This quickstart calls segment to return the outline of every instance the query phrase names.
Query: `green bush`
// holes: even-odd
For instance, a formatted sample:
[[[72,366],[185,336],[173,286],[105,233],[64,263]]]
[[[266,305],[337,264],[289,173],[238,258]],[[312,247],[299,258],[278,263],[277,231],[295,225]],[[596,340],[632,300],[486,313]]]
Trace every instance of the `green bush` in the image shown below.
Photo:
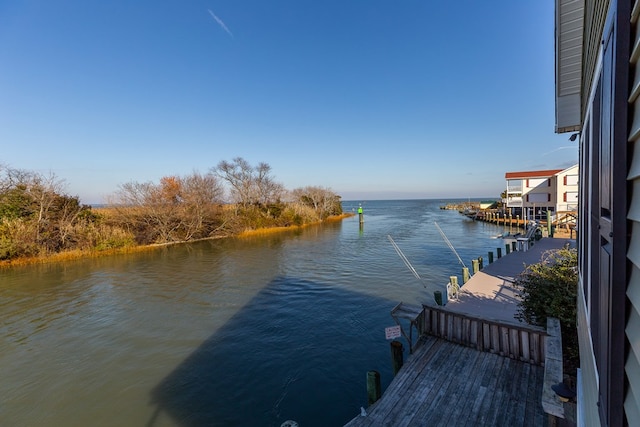
[[[547,317],[554,317],[560,320],[561,325],[563,348],[563,357],[565,361],[565,367],[572,370],[578,366],[579,357],[577,331],[577,287],[578,283],[577,264],[577,253],[575,249],[564,248],[559,250],[548,251],[544,253],[541,262],[527,266],[525,270],[516,279],[514,284],[519,293],[521,301],[515,317],[530,324],[546,327]]]

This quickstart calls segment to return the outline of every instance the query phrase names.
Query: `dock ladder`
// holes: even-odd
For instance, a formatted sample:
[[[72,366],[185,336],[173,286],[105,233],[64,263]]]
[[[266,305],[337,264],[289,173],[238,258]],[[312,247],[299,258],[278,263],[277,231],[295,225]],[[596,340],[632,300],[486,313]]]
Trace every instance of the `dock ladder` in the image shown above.
[[[419,306],[415,306],[399,302],[391,311],[391,315],[398,326],[399,324],[401,333],[407,341],[409,345],[409,351],[411,355],[413,351],[413,329],[415,328],[418,335],[419,336],[421,329],[419,323],[421,316],[423,312],[423,308]],[[401,322],[401,318],[409,321],[409,332],[405,331]]]

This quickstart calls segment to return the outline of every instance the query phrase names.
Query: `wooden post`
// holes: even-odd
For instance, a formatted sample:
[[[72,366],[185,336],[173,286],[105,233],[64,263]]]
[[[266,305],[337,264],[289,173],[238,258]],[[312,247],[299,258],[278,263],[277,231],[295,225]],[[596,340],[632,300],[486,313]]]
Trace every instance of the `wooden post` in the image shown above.
[[[468,267],[463,267],[462,270],[462,276],[463,284],[467,283],[469,279],[469,271]]]
[[[459,289],[458,278],[458,277],[454,275],[449,277],[450,281],[450,284],[453,286],[451,287],[455,287]]]
[[[516,226],[517,228],[520,227],[520,216],[518,215],[516,215]]]
[[[370,405],[374,403],[381,398],[381,386],[380,375],[378,371],[373,370],[367,372],[367,386],[368,404]]]
[[[479,271],[479,260],[477,259],[473,259],[472,262],[472,273],[475,274]]]
[[[510,254],[511,246],[508,242],[507,244],[505,244],[506,253],[507,255]]]
[[[515,242],[511,242],[511,248],[513,252],[515,252],[517,248],[517,242],[513,241]]]
[[[434,297],[435,301],[438,306],[442,306],[443,304],[442,296],[442,292],[440,291],[434,291]]]
[[[500,248],[497,248],[497,257],[499,260],[502,256],[502,248],[498,247]]]
[[[494,257],[493,251],[489,251],[488,254],[488,262],[489,264],[493,263]]]
[[[478,264],[479,270],[482,270],[484,265],[483,262],[483,257],[478,257]]]
[[[396,340],[394,340],[390,343],[391,347],[392,364],[394,375],[395,377],[403,365],[403,347],[402,343]]]
[[[546,215],[547,227],[548,235],[549,237],[553,237],[553,228],[551,220],[551,213],[547,208]]]

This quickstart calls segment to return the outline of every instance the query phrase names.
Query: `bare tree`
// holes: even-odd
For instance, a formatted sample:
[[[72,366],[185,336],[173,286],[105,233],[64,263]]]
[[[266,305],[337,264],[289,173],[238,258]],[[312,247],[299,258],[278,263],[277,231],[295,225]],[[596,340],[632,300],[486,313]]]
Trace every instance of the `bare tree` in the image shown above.
[[[186,177],[168,176],[161,178],[159,184],[132,182],[121,185],[112,202],[116,210],[118,221],[134,233],[140,242],[165,242],[191,240],[196,237],[205,237],[210,231],[211,226],[215,223],[216,209],[222,202],[223,190],[215,175],[211,174],[202,175],[196,172]]]
[[[72,243],[69,239],[79,216],[83,210],[88,210],[89,206],[81,206],[78,197],[70,197],[64,193],[65,182],[52,173],[45,175],[23,170],[2,167],[0,179],[0,219],[7,221],[15,221],[13,229],[17,230],[18,222],[24,223],[22,230],[31,230],[31,237],[27,238],[27,234],[23,232],[13,234],[13,247],[37,247],[38,251],[45,250],[54,252],[67,247]]]
[[[330,189],[317,186],[307,186],[307,187],[295,189],[291,192],[295,200],[302,204],[313,208],[321,218],[325,218],[330,215],[334,215],[342,213],[340,201],[340,197]]]
[[[165,242],[170,241],[171,234],[170,215],[170,206],[166,206],[162,201],[160,186],[149,182],[144,183],[131,182],[120,185],[112,201],[117,214],[116,218],[118,222],[136,235],[139,242],[144,243],[159,241]]]
[[[258,204],[265,206],[270,204],[279,202],[282,198],[285,190],[283,185],[275,181],[271,173],[271,166],[261,161],[255,169],[255,182],[256,200]]]
[[[45,175],[33,172],[22,170],[9,168],[5,168],[1,186],[2,194],[11,196],[11,202],[19,202],[23,206],[13,206],[13,208],[22,209],[24,214],[33,214],[35,222],[35,241],[41,244],[41,237],[46,228],[50,226],[50,211],[55,202],[57,197],[62,194],[65,187],[65,182],[52,173]]]
[[[253,183],[253,168],[247,161],[240,157],[235,157],[232,162],[221,161],[215,170],[221,178],[229,184],[230,188],[230,193],[233,202],[247,208],[253,201],[252,195]]]
[[[195,237],[204,237],[204,233],[210,233],[212,230],[206,225],[213,223],[217,213],[218,207],[221,205],[224,193],[222,186],[215,175],[211,174],[202,175],[199,173],[195,172],[190,175],[185,177],[181,181],[181,197],[182,201],[181,220],[185,241]]]
[[[215,169],[216,173],[225,181],[229,184],[231,197],[233,202],[245,208],[251,205],[263,206],[280,201],[284,193],[284,187],[279,183],[277,183],[271,173],[271,166],[261,161],[257,166],[253,167],[242,157],[235,157],[232,162],[221,161]]]

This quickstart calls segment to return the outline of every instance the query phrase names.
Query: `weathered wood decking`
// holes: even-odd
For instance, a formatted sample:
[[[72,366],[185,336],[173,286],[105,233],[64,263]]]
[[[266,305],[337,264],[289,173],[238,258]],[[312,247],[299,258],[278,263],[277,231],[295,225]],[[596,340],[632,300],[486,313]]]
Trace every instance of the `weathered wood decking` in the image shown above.
[[[547,330],[519,322],[514,318],[519,298],[513,286],[514,279],[529,264],[539,262],[543,251],[557,249],[567,244],[567,240],[543,238],[526,251],[513,253],[498,260],[473,276],[461,289],[457,300],[450,301],[445,308],[423,305],[422,310],[401,304],[394,308],[391,316],[410,319],[422,336],[422,345],[417,348],[391,383],[379,401],[367,410],[368,416],[354,418],[347,426],[547,426],[550,419],[543,408],[543,400],[550,414],[561,417],[561,412],[548,383],[543,398],[543,387],[547,349]],[[561,368],[559,375],[549,377],[550,384],[562,377]]]
[[[548,419],[542,408],[540,399],[545,368],[494,354],[480,351],[431,336],[425,336],[422,343],[408,360],[386,390],[382,398],[367,410],[367,416],[356,417],[345,426],[351,427],[370,426],[547,426]]]

